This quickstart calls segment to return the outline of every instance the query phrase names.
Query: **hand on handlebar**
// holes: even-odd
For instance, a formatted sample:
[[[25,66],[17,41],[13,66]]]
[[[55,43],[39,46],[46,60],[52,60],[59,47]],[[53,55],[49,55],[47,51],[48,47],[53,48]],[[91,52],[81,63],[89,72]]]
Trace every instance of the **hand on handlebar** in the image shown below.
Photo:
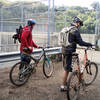
[[[92,49],[95,49],[95,51],[97,46],[96,45],[92,45]]]
[[[52,46],[43,47],[39,46],[38,48],[42,49],[45,48],[43,49],[48,48],[52,48]]]
[[[32,47],[27,48],[30,50],[32,50]]]
[[[91,46],[88,46],[88,50],[89,48],[94,49],[96,48],[96,45],[92,45],[91,43]]]
[[[41,49],[44,48],[40,46],[37,48]]]
[[[24,52],[28,52],[30,49],[25,47],[24,49],[23,47],[23,50]]]
[[[28,47],[24,47],[23,50],[24,51],[26,52],[32,50],[32,47],[26,48]]]

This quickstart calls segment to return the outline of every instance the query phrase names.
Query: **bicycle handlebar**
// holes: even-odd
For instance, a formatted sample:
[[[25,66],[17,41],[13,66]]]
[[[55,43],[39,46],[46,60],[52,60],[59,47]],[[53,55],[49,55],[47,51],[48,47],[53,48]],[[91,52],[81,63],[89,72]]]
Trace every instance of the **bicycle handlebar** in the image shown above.
[[[39,48],[43,50],[46,48],[52,48],[52,46],[42,47],[41,45]],[[31,49],[27,48],[23,48],[23,51],[29,51]]]
[[[53,46],[41,47],[41,46],[38,48],[43,49],[48,48],[52,48]]]
[[[28,51],[31,49],[25,47],[24,49],[23,47],[23,51],[27,52]]]
[[[92,44],[92,47],[88,46],[90,47],[82,48],[77,48],[80,49],[89,50],[94,49],[95,50],[96,49],[94,44],[93,46]]]
[[[89,50],[94,49],[95,51],[96,47],[95,49],[96,45],[92,45],[90,48],[90,46],[85,49],[85,50]]]

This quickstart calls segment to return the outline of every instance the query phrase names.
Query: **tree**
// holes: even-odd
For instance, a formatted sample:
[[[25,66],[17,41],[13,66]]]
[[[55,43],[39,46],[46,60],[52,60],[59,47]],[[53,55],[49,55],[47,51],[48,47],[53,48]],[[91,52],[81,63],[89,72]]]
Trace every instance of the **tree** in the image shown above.
[[[0,8],[7,4],[9,2],[6,0],[0,0]]]
[[[56,23],[60,22],[63,22],[61,23],[63,24],[60,23],[60,25],[58,24],[56,24],[56,29],[60,30],[62,30],[60,29],[64,27],[64,23],[66,23],[66,27],[67,26],[71,25],[69,24],[72,23],[73,17],[77,16],[81,18],[83,21],[84,25],[81,29],[81,33],[83,33],[94,34],[95,32],[95,18],[96,12],[93,10],[89,10],[88,8],[84,7],[74,6],[76,7],[72,6],[74,7],[67,7],[67,10],[63,12],[58,13],[54,13],[57,15],[55,15]],[[65,19],[66,17],[66,21]]]

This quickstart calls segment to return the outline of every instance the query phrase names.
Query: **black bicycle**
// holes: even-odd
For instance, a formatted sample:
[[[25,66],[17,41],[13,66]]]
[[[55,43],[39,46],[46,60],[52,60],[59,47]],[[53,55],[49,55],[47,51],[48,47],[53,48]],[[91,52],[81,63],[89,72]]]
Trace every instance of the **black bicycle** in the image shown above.
[[[11,83],[17,86],[21,86],[25,84],[28,80],[32,73],[34,73],[36,70],[36,68],[42,57],[43,57],[43,72],[46,77],[47,78],[51,77],[54,69],[54,66],[52,60],[49,59],[51,58],[47,56],[45,50],[45,48],[41,48],[42,50],[42,51],[39,57],[37,58],[35,58],[29,55],[27,55],[31,60],[31,62],[29,64],[25,62],[21,62],[23,61],[17,63],[11,68],[9,76],[10,78]]]

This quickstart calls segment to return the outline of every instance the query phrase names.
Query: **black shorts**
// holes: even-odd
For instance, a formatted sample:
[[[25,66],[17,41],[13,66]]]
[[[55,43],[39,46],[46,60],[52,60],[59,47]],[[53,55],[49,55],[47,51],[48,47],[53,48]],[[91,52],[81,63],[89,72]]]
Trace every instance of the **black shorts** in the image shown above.
[[[29,64],[31,60],[31,59],[28,55],[21,53],[21,61],[25,62]]]
[[[65,71],[72,72],[72,53],[68,53],[70,54],[66,54],[65,60],[66,58],[66,63],[64,67]]]

